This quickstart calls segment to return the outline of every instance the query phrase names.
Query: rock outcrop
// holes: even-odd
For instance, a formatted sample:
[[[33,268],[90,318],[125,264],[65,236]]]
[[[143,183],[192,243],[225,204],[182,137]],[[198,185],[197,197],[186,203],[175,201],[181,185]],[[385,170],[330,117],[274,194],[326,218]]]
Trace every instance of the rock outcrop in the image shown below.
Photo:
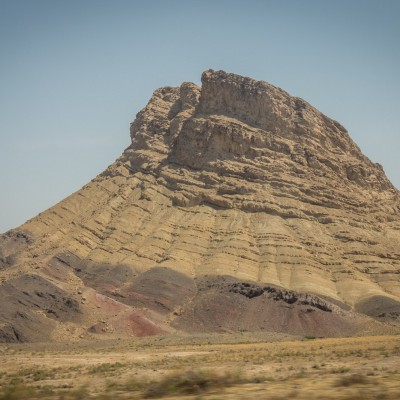
[[[270,330],[302,334],[336,336],[396,329],[400,307],[400,197],[379,164],[372,163],[360,150],[340,124],[327,117],[303,100],[269,84],[221,71],[203,72],[201,88],[191,83],[158,89],[131,125],[131,144],[115,162],[91,182],[55,206],[0,237],[0,291],[6,304],[0,313],[0,340],[39,340],[35,333],[43,329],[54,340],[91,335],[163,334],[176,331]],[[25,296],[21,282],[30,282]],[[16,315],[24,312],[27,318]]]

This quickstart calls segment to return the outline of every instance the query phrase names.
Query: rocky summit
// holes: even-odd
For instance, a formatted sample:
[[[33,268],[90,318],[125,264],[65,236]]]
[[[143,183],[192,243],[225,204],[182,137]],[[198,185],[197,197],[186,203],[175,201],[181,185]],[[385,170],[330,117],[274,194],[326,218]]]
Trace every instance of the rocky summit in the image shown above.
[[[203,73],[201,88],[192,83],[158,89],[131,125],[131,144],[115,162],[82,189],[19,227],[0,236],[0,341],[38,341],[215,332],[279,332],[303,336],[341,336],[400,332],[400,194],[385,175],[381,166],[370,161],[351,139],[345,128],[301,99],[267,83],[220,71],[209,70]]]

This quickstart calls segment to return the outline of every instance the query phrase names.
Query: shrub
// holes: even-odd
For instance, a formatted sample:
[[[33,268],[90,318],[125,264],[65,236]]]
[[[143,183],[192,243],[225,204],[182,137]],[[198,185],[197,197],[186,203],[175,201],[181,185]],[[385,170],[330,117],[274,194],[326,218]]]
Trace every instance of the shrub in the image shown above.
[[[336,383],[336,386],[344,386],[346,387],[360,384],[364,384],[363,385],[368,383],[368,380],[366,376],[358,374],[351,374],[353,375],[344,376],[339,379]]]
[[[146,398],[161,397],[174,394],[195,394],[206,391],[212,388],[231,386],[242,382],[242,379],[239,373],[226,373],[222,375],[215,372],[202,370],[190,370],[185,372],[172,374],[167,376],[159,382],[154,383],[145,391],[144,396]]]

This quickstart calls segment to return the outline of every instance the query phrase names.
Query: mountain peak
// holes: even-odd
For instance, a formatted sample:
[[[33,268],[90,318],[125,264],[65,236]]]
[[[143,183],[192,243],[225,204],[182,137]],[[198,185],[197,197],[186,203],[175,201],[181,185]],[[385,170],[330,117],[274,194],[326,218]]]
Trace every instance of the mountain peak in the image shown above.
[[[334,121],[329,119],[301,98],[290,96],[287,92],[264,81],[257,81],[247,77],[221,71],[208,70],[202,74],[202,83],[201,110],[206,113],[217,113],[234,116],[249,124],[262,129],[266,131],[284,135],[300,141],[303,136],[311,135],[315,137],[317,133],[316,129],[327,124],[328,120],[332,123],[329,130],[340,136],[348,132],[341,125]]]
[[[361,332],[363,326],[375,332],[388,332],[386,322],[396,323],[400,314],[399,193],[386,177],[381,166],[373,163],[362,153],[343,127],[301,99],[267,83],[220,71],[207,70],[202,74],[202,87],[190,83],[157,89],[131,125],[131,144],[118,160],[80,190],[18,228],[0,236],[0,295],[5,301],[1,312],[0,341],[37,340],[47,335],[53,340],[69,338],[73,331],[76,337],[117,334],[140,335],[228,330],[262,330],[321,336],[338,336]],[[281,320],[290,321],[282,327]]]
[[[314,183],[336,187],[344,194],[337,197],[337,201],[346,196],[349,187],[359,186],[355,189],[365,201],[361,188],[368,191],[367,197],[374,201],[379,198],[387,199],[398,194],[385,175],[380,165],[373,163],[365,157],[341,125],[323,114],[300,98],[291,96],[283,90],[264,82],[221,71],[208,70],[203,73],[201,89],[192,83],[183,83],[179,88],[167,87],[156,90],[148,104],[138,115],[131,128],[132,145],[125,153],[125,161],[129,160],[131,169],[144,168],[160,171],[168,169],[168,163],[222,175],[227,174],[245,181],[252,179],[267,183],[288,174],[287,181],[296,181],[295,186]]]

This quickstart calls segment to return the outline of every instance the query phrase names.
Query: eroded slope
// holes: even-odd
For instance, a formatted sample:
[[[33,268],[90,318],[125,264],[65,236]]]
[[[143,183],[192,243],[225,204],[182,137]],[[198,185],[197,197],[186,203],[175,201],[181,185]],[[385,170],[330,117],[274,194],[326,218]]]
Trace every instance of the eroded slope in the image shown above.
[[[201,88],[190,83],[158,89],[131,125],[132,144],[114,164],[78,192],[18,228],[1,236],[0,271],[3,282],[2,291],[14,288],[4,307],[17,313],[20,308],[43,318],[36,331],[45,330],[55,339],[91,334],[127,334],[138,335],[168,333],[176,329],[187,331],[209,331],[247,329],[277,330],[291,333],[338,336],[363,331],[390,330],[400,316],[400,254],[399,193],[387,179],[380,165],[373,163],[364,156],[341,125],[325,116],[304,101],[266,83],[211,69],[203,74]],[[75,318],[64,316],[56,305],[30,304],[14,304],[23,291],[12,282],[36,276],[55,287],[56,298],[69,298],[78,305]],[[16,325],[16,315],[8,311],[1,316],[5,341],[17,329],[14,339],[36,340],[36,336],[26,330],[25,325]],[[328,311],[296,301],[292,303],[270,297],[264,287],[275,287],[280,293],[291,292],[298,299],[312,295],[316,304],[324,303]],[[247,285],[264,290],[260,296],[249,297],[231,290],[225,279],[232,285]],[[36,289],[32,287],[27,293],[34,298]]]

